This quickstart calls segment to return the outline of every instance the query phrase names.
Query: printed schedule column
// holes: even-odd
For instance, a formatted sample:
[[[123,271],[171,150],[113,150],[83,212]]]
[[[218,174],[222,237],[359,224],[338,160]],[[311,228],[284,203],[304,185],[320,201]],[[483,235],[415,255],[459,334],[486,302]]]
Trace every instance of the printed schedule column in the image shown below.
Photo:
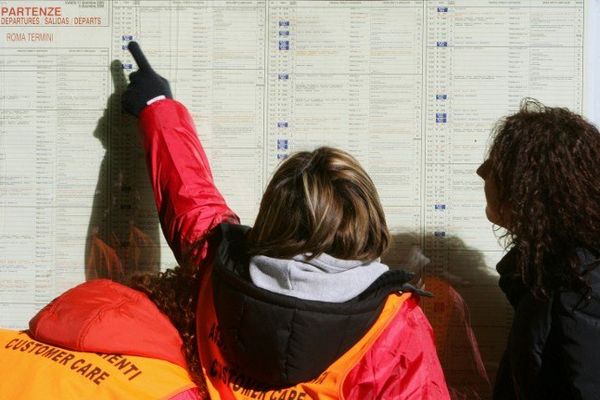
[[[209,159],[217,186],[233,209],[246,224],[252,224],[263,187],[263,145],[265,1],[187,1],[169,2],[151,1],[133,2],[114,3],[113,43],[115,54],[121,55],[126,72],[136,69],[134,63],[125,48],[129,40],[138,40],[155,69],[169,80],[175,99],[185,104],[194,118],[200,139]],[[162,235],[157,235],[162,243],[160,256],[162,268],[175,265],[171,252],[162,239]],[[156,221],[156,212],[150,203],[149,215]],[[145,167],[142,161],[139,168],[145,173]],[[149,191],[145,198],[152,198]]]
[[[493,268],[503,253],[499,242],[485,216],[485,200],[482,180],[474,173],[484,158],[490,135],[497,120],[518,110],[520,101],[526,97],[533,97],[545,104],[565,106],[576,112],[582,112],[582,68],[583,1],[546,2],[539,0],[502,2],[488,0],[427,1],[427,80],[425,202],[425,254],[431,254],[433,271],[448,277],[470,307],[472,322],[488,375],[494,377],[506,340],[512,317],[510,307],[497,287],[497,275]],[[455,368],[451,374],[469,373]]]
[[[423,74],[422,55],[423,8],[421,1],[361,1],[347,2],[273,1],[269,3],[268,81],[267,160],[268,172],[273,171],[279,162],[293,152],[302,149],[312,149],[318,145],[328,145],[341,148],[356,156],[374,180],[385,208],[389,223],[393,230],[418,231],[421,217],[421,95]]]
[[[34,1],[30,2],[5,1],[0,8],[0,47],[2,54],[0,65],[0,247],[0,313],[2,326],[23,328],[35,312],[61,292],[84,280],[85,251],[86,235],[100,160],[104,151],[94,136],[109,90],[107,68],[110,62],[106,33],[110,22],[108,5],[99,3]],[[86,44],[74,39],[87,36]]]
[[[139,40],[156,70],[169,79],[175,96],[189,108],[195,120],[200,138],[209,157],[219,189],[223,192],[232,208],[249,224],[253,218],[262,188],[264,71],[265,1],[187,1],[174,2],[122,2],[115,4],[115,34],[121,30],[126,39]],[[136,24],[133,31],[127,31],[131,20]],[[122,56],[130,63],[131,57],[124,51]],[[118,42],[114,48],[120,49],[124,43]]]

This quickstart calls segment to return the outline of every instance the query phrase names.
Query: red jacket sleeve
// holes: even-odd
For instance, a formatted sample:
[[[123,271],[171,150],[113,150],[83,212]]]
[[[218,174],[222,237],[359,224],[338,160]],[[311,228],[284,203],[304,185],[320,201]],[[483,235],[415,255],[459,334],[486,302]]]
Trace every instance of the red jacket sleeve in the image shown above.
[[[239,223],[238,217],[228,207],[223,197],[216,188],[207,158],[198,138],[192,118],[185,107],[177,101],[166,99],[147,106],[140,115],[140,126],[149,174],[163,232],[180,265],[187,262],[199,263],[206,253],[206,246],[197,246],[209,231],[221,222]]]
[[[432,329],[415,298],[408,299],[398,314],[361,360],[348,375],[343,385],[346,400],[372,399],[389,400],[449,400],[450,398],[442,369],[436,351]]]

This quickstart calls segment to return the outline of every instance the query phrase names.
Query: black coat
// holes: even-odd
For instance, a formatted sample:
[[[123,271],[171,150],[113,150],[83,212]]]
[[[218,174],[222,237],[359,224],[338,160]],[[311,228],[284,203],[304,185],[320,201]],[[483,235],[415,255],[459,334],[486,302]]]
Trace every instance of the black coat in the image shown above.
[[[522,282],[515,266],[516,253],[513,248],[497,265],[497,269],[500,274],[500,285],[513,307],[515,312],[506,350],[499,368],[494,391],[494,400],[517,399],[536,399],[585,400],[600,399],[600,267],[593,268],[597,259],[588,251],[579,251],[582,268],[588,270],[586,275],[591,288],[591,301],[586,301],[583,294],[566,290],[558,290],[547,300],[536,299]]]

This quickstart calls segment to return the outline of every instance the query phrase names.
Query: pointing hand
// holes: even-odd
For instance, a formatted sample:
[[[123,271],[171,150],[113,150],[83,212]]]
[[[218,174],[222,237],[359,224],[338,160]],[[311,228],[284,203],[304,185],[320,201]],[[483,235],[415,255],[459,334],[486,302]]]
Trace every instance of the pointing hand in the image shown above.
[[[138,66],[138,70],[130,74],[129,78],[130,82],[122,96],[122,103],[123,109],[134,116],[138,116],[145,107],[153,102],[162,98],[172,98],[169,82],[164,78],[159,75],[153,70],[137,42],[131,41],[128,45],[128,49],[133,57]]]

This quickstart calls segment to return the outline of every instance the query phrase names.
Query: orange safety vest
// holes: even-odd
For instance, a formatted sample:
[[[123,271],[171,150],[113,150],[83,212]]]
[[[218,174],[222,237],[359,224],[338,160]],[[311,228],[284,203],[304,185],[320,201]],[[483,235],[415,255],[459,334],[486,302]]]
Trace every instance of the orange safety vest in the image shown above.
[[[25,332],[0,329],[0,399],[162,399],[168,399],[176,394],[195,387],[187,371],[183,368],[167,361],[144,357],[71,351],[36,341]]]
[[[400,293],[389,295],[382,311],[375,323],[358,342],[317,377],[309,382],[303,382],[287,388],[263,391],[257,390],[250,385],[251,380],[236,371],[224,358],[219,348],[220,334],[213,301],[213,290],[211,282],[212,265],[205,272],[201,282],[198,305],[202,305],[197,312],[197,325],[198,343],[203,373],[209,394],[211,399],[244,400],[307,400],[311,399],[330,400],[344,399],[342,389],[344,381],[349,372],[354,368],[393,319],[401,308],[403,303],[410,297],[410,293]]]

